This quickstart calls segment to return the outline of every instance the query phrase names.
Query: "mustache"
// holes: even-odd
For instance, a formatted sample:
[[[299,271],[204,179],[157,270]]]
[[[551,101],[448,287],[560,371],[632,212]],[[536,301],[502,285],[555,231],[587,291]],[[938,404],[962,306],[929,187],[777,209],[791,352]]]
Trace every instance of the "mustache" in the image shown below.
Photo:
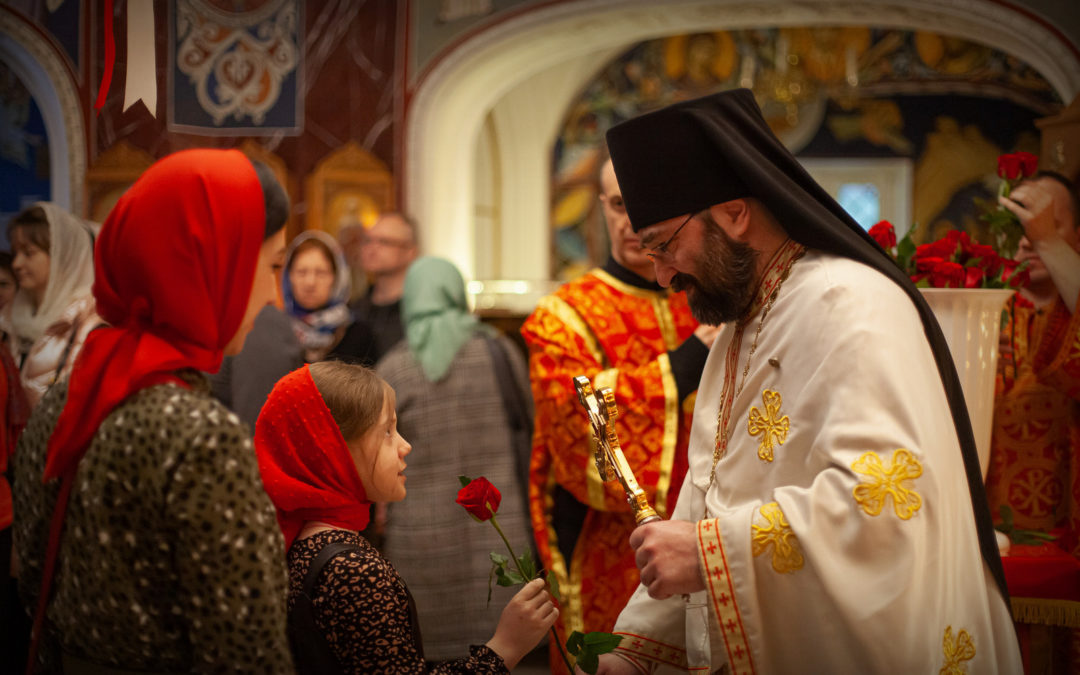
[[[679,272],[674,275],[670,282],[671,287],[677,292],[681,292],[690,287],[694,287],[700,289],[700,285],[694,276]]]

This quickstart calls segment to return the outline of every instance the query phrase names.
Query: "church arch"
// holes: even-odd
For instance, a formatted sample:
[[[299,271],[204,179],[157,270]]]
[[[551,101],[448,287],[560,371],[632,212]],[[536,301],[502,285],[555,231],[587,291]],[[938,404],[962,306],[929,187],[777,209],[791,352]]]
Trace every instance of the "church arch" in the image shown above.
[[[64,59],[38,29],[11,10],[0,4],[0,57],[24,84],[39,107],[45,124],[49,147],[51,201],[77,214],[84,214],[85,206],[84,183],[86,172],[86,133],[78,89]]]
[[[474,34],[443,55],[422,73],[407,112],[405,135],[405,208],[418,218],[428,250],[450,257],[469,279],[482,274],[530,280],[549,278],[549,205],[550,151],[567,106],[601,67],[622,50],[639,41],[683,33],[757,26],[869,25],[910,29],[926,29],[992,45],[1027,62],[1044,76],[1067,102],[1080,92],[1080,61],[1075,47],[1060,34],[1031,16],[1006,5],[976,0],[884,0],[876,2],[819,0],[783,3],[692,1],[667,3],[588,1],[550,4],[514,16]],[[477,193],[499,195],[499,251],[490,253],[499,263],[478,259],[475,205]],[[486,124],[498,130],[498,171],[490,171],[491,151],[477,152]],[[486,174],[499,184],[493,187],[476,184]]]

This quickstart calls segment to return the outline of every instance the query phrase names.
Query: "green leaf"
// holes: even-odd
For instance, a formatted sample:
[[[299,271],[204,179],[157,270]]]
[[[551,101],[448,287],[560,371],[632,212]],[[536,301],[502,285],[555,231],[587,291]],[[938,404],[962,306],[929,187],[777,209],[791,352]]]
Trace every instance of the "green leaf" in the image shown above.
[[[615,649],[622,641],[624,637],[604,632],[590,632],[584,636],[584,642],[586,646],[591,648],[594,653],[599,654],[609,653]]]
[[[545,579],[548,585],[549,592],[556,601],[561,601],[559,585],[557,576],[553,571],[548,571],[545,576]]]
[[[575,630],[568,638],[566,642],[567,651],[576,658],[576,666],[586,673],[595,674],[599,664],[598,657],[615,649],[622,642],[622,637],[603,632],[592,632],[585,634]]]
[[[1016,529],[1014,521],[1014,515],[1012,509],[1006,504],[1002,504],[999,508],[1002,522],[994,528],[1009,536],[1010,541],[1016,545],[1039,545],[1048,541],[1055,541],[1057,537],[1048,533],[1036,530]]]
[[[909,257],[915,254],[916,248],[917,248],[911,236],[910,230],[897,244],[897,250],[898,256]]]
[[[567,639],[566,644],[566,648],[569,653],[574,656],[577,656],[584,645],[584,635],[579,631],[573,631]]]
[[[531,550],[527,550],[519,555],[517,561],[522,574],[526,579],[531,580],[537,577],[536,567]]]
[[[576,659],[576,666],[584,672],[590,675],[595,675],[597,673],[599,664],[598,655],[588,653],[584,653]]]
[[[503,567],[499,567],[496,573],[497,577],[496,580],[499,586],[512,586],[521,584],[525,582],[525,581],[517,571]]]
[[[1011,507],[1006,504],[1000,504],[999,511],[1003,523],[999,529],[1007,534],[1013,530],[1013,513]]]
[[[1053,541],[1057,538],[1047,533],[1033,530],[1014,530],[1009,536],[1012,543],[1018,545],[1040,545],[1048,541]]]
[[[470,483],[472,479],[468,477],[463,475],[459,475],[458,478],[460,483],[462,487],[466,487]]]
[[[509,562],[509,558],[506,556],[493,551],[489,553],[490,560],[496,565],[501,566],[505,566]]]

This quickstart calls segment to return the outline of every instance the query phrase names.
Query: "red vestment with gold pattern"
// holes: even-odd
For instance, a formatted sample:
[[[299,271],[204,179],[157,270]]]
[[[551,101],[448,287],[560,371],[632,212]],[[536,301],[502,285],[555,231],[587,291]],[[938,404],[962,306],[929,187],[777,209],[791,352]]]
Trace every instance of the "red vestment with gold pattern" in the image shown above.
[[[619,482],[602,483],[594,463],[590,425],[573,386],[573,377],[585,374],[597,388],[610,387],[615,393],[620,415],[615,426],[626,458],[650,503],[663,518],[672,511],[686,471],[686,454],[693,396],[680,403],[668,353],[690,337],[697,326],[689,311],[685,294],[634,287],[597,268],[543,299],[521,329],[530,351],[530,371],[536,414],[530,481],[530,509],[532,526],[543,566],[557,575],[562,596],[558,627],[561,641],[572,631],[609,631],[640,580],[628,539],[636,523]],[[557,491],[565,491],[583,506],[584,518],[569,562],[561,554],[553,516]],[[552,647],[552,671],[562,670],[562,661]]]
[[[986,486],[992,514],[998,520],[1000,505],[1005,504],[1012,508],[1016,528],[1042,530],[1064,529],[1065,533],[1059,544],[1074,555],[1080,556],[1080,312],[1070,312],[1059,296],[1052,305],[1038,309],[1016,295],[1010,304],[1011,316],[1003,337],[1012,343],[1014,357],[999,359],[991,449],[991,457]]]

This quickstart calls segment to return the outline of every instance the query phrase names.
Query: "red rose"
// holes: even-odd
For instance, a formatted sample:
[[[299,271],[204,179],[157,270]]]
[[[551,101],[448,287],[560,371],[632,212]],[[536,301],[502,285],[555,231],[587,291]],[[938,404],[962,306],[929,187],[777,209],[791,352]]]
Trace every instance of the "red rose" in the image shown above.
[[[897,243],[896,235],[894,226],[888,220],[882,220],[869,229],[868,233],[885,251],[890,251]]]
[[[1034,175],[1038,169],[1038,157],[1033,154],[1025,152],[1015,153],[1020,159],[1022,173],[1025,178]]]
[[[1003,154],[998,157],[998,164],[997,173],[999,177],[1004,179],[1013,180],[1020,177],[1022,170],[1019,160],[1014,154]]]
[[[1010,180],[1014,180],[1031,176],[1037,171],[1038,161],[1038,157],[1030,153],[1024,152],[1016,152],[1018,153],[1006,154],[999,156],[998,161],[998,173],[999,177]]]
[[[1003,260],[1002,279],[1010,288],[1021,288],[1027,286],[1030,281],[1030,272],[1027,265],[1018,263],[1012,260]]]
[[[944,258],[936,256],[922,256],[916,255],[916,271],[923,273],[929,273],[934,271],[939,266],[945,262]]]
[[[957,242],[954,238],[951,242],[949,237],[929,243],[918,245],[915,254],[916,259],[927,258],[952,259],[957,250]]]
[[[982,270],[987,278],[996,278],[1001,271],[1004,260],[990,247],[981,245],[975,263],[978,268]]]
[[[456,500],[470,515],[480,522],[488,520],[496,513],[501,501],[501,494],[484,476],[472,480],[459,490]]]
[[[965,273],[964,288],[973,289],[982,287],[983,281],[985,274],[981,268],[974,266],[964,268]]]
[[[939,288],[963,288],[965,283],[966,277],[965,268],[960,264],[953,262],[946,261],[940,263],[930,270],[930,282],[932,287]]]

